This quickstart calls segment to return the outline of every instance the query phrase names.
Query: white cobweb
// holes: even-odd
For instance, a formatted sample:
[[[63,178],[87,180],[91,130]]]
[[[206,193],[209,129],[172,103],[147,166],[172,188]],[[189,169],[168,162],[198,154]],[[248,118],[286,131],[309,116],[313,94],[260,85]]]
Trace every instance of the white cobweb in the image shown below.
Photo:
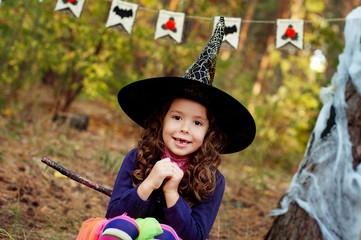
[[[297,172],[294,176],[286,194],[280,203],[280,208],[271,211],[270,215],[280,215],[287,212],[290,203],[294,201],[312,217],[316,220],[322,232],[323,237],[328,240],[339,239],[359,239],[361,228],[361,166],[353,170],[352,146],[348,132],[348,124],[345,112],[346,105],[345,98],[345,90],[347,81],[351,79],[359,95],[361,95],[361,7],[357,7],[347,17],[344,31],[345,41],[345,47],[343,53],[339,55],[339,64],[336,72],[332,78],[330,87],[322,89],[320,95],[323,105],[308,144],[306,152]]]

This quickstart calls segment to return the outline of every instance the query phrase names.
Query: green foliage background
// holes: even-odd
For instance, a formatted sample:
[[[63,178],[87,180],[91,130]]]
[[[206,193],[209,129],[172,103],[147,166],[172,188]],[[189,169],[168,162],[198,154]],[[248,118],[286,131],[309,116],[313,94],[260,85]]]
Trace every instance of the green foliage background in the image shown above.
[[[45,0],[41,3],[36,0],[4,0],[0,9],[0,114],[4,115],[11,108],[15,111],[29,111],[24,103],[19,102],[19,92],[35,91],[42,84],[50,84],[53,90],[54,110],[61,110],[60,102],[65,95],[74,97],[75,102],[78,97],[108,101],[117,109],[115,97],[120,87],[137,80],[156,76],[173,75],[181,76],[202,50],[211,33],[212,21],[202,19],[186,18],[183,43],[179,44],[165,39],[153,40],[157,16],[156,12],[139,9],[131,36],[105,27],[111,2],[105,1],[87,0],[80,19],[54,11],[56,1]],[[304,50],[291,52],[275,49],[274,43],[267,45],[267,40],[276,24],[251,24],[243,50],[222,49],[218,61],[215,85],[232,95],[243,103],[253,113],[257,126],[257,133],[255,141],[251,147],[241,153],[232,155],[234,161],[242,161],[252,164],[267,165],[289,169],[297,165],[301,159],[321,106],[318,96],[320,88],[329,84],[331,78],[337,67],[338,55],[342,52],[343,44],[342,34],[344,22],[317,21],[305,23]],[[212,17],[218,15],[243,18],[248,8],[255,7],[254,20],[275,20],[280,1],[249,1],[198,1],[184,0],[179,3],[176,11],[199,17]],[[342,1],[330,0],[305,0],[303,7],[298,10],[301,17],[310,20],[333,18],[340,18],[342,9]],[[253,93],[260,61],[265,54],[269,54],[271,67],[264,72],[265,78],[264,91],[258,95]],[[325,73],[316,73],[309,70],[310,58],[316,48],[322,50],[327,59],[327,67]],[[149,9],[168,9],[169,1],[138,0],[133,2]]]

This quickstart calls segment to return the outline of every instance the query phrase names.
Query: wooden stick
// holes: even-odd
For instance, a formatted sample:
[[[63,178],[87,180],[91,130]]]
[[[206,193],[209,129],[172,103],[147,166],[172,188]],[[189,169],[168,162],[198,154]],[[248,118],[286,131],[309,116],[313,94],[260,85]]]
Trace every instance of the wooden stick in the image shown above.
[[[61,173],[61,174],[66,176],[73,180],[82,184],[93,189],[102,193],[110,197],[112,194],[112,190],[106,188],[90,181],[84,178],[69,170],[65,169],[65,168],[49,159],[48,157],[44,156],[41,161]]]

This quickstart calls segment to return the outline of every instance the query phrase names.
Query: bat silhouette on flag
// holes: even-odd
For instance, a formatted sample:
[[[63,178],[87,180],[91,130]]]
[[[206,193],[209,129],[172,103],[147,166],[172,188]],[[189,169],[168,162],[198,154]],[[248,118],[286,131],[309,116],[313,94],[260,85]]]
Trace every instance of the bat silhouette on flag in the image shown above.
[[[123,18],[133,17],[133,13],[132,9],[120,9],[117,5],[113,10],[114,13],[120,17]]]
[[[225,30],[225,35],[232,34],[232,33],[236,33],[237,32],[237,28],[236,25],[232,25],[234,26],[228,27],[226,25]]]

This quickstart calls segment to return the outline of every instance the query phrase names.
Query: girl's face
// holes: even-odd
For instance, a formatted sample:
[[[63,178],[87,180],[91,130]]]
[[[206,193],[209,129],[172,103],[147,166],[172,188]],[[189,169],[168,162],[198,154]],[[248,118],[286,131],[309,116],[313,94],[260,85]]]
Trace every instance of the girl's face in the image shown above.
[[[165,144],[172,156],[176,158],[182,158],[187,157],[198,149],[202,144],[209,126],[209,122],[207,116],[207,109],[201,104],[192,100],[181,98],[176,98],[172,103],[164,119],[162,135]]]

